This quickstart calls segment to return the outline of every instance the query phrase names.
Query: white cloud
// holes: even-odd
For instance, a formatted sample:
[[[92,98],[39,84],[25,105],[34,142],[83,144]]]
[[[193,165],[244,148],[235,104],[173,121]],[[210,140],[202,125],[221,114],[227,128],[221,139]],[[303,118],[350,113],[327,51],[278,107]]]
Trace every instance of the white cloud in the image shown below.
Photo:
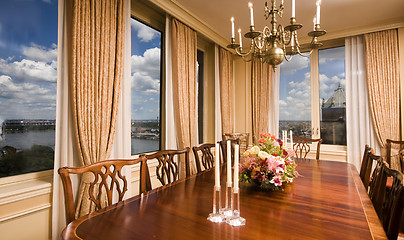
[[[23,46],[22,49],[22,54],[28,58],[30,60],[45,62],[52,62],[57,60],[57,46],[56,44],[52,44],[51,48],[47,48],[36,44],[32,42],[30,46]]]
[[[337,60],[344,60],[345,58],[345,48],[343,47],[338,47],[336,48],[331,48],[319,51],[319,64],[323,64],[330,61]]]
[[[0,112],[3,118],[11,119],[20,118],[44,118],[55,119],[56,93],[53,86],[41,86],[31,82],[15,82],[12,77],[5,75],[0,75]]]
[[[290,62],[287,62],[285,59],[284,61],[280,66],[280,68],[281,74],[292,74],[298,70],[303,69],[308,67],[310,62],[308,57],[303,57],[299,55],[295,55],[297,56],[293,56]]]
[[[21,61],[17,61],[11,62],[0,58],[0,72],[7,75],[13,76],[15,80],[26,82],[30,82],[34,80],[37,81],[56,82],[57,77],[57,73],[56,68],[49,64],[44,62],[40,62],[31,60],[23,59]]]
[[[151,93],[155,94],[160,92],[160,48],[153,48],[145,51],[144,56],[140,56],[134,55],[132,57],[132,87],[135,91],[139,91],[147,93]]]
[[[137,31],[137,37],[141,39],[142,42],[148,42],[152,40],[156,37],[159,36],[158,32],[150,27],[135,20],[131,20],[131,28]]]

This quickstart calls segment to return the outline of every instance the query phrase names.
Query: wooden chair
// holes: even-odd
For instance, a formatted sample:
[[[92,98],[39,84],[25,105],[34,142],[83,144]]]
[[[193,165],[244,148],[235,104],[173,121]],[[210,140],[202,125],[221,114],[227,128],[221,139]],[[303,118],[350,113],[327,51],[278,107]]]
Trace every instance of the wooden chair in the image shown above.
[[[372,173],[372,175],[370,179],[369,187],[369,191],[368,193],[371,200],[375,209],[377,214],[380,215],[382,205],[383,197],[383,196],[379,190],[380,189],[381,179],[381,174],[382,168],[385,164],[382,157],[380,156],[375,155],[371,152],[368,153],[369,161],[372,161],[370,162],[376,161],[376,165]]]
[[[397,239],[399,232],[404,206],[404,192],[402,183],[403,179],[402,173],[396,170],[390,169],[385,163],[382,167],[379,190],[383,196],[383,202],[381,214],[380,219],[388,239]],[[386,187],[386,183],[388,178],[394,179],[390,188]]]
[[[311,150],[310,144],[312,143],[316,143],[317,141],[316,159],[319,160],[320,151],[320,147],[322,142],[322,139],[313,139],[301,137],[293,137],[293,148],[295,151],[296,157],[301,159],[305,159]]]
[[[223,134],[222,135],[222,139],[225,140],[239,140],[240,150],[243,151],[249,147],[249,133],[225,133]]]
[[[211,144],[207,143],[208,144],[203,144],[198,147],[194,146],[192,149],[195,157],[195,161],[197,170],[198,173],[202,172],[201,164],[201,162],[205,170],[208,169],[212,168],[214,165],[214,157],[211,150],[213,148],[215,148],[215,144]],[[201,152],[201,155],[199,155],[199,152]]]
[[[404,150],[404,141],[400,141],[388,139],[386,139],[386,161],[389,165],[391,168],[392,164],[392,156],[399,156],[401,151]],[[393,144],[395,145],[399,145],[399,150],[397,154],[393,154],[392,151]],[[400,158],[400,164],[399,169],[400,167],[401,172],[404,172],[404,168],[403,163]]]
[[[222,154],[222,163],[227,162],[227,141],[229,140],[223,140],[218,142],[220,146]],[[234,154],[234,146],[237,144],[239,144],[239,139],[232,139],[228,141],[231,141],[231,154],[232,162],[233,164]]]
[[[373,154],[373,151],[371,147],[368,146],[370,145],[365,145],[365,148],[361,165],[360,172],[360,177],[366,189],[368,189],[369,185],[370,175],[372,168],[373,162],[374,161],[369,158],[369,153],[372,152]]]
[[[144,155],[148,160],[156,159],[158,162],[158,166],[156,166],[156,174],[158,179],[162,185],[167,185],[165,184],[171,183],[179,179],[179,163],[180,157],[185,157],[185,161],[186,177],[190,176],[189,156],[190,148],[186,147],[185,149],[179,150],[163,150],[152,154]]]
[[[127,189],[127,181],[124,175],[122,176],[121,168],[127,165],[132,165],[140,163],[141,178],[140,179],[140,193],[148,192],[147,185],[150,180],[147,170],[146,159],[144,156],[137,159],[127,160],[122,159],[101,161],[87,166],[77,167],[63,167],[58,170],[60,176],[63,184],[64,191],[66,218],[66,225],[75,219],[75,202],[74,204],[72,185],[70,174],[84,174],[91,173],[95,177],[90,183],[89,193],[90,199],[95,205],[97,210],[102,208],[101,203],[101,195],[105,193],[107,197],[107,205],[111,205],[113,193],[116,192],[118,196],[118,200],[121,202]]]

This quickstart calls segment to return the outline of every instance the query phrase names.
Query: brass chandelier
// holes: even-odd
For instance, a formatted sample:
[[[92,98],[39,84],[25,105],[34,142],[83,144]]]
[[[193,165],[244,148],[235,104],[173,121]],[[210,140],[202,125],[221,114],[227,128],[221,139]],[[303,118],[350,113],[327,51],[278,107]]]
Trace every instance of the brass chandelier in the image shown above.
[[[256,31],[254,26],[253,7],[251,1],[249,4],[251,25],[250,23],[249,31],[243,36],[252,40],[248,51],[244,51],[242,44],[242,40],[241,29],[238,30],[239,38],[239,43],[235,42],[234,17],[231,18],[232,28],[232,34],[231,43],[227,47],[235,50],[238,55],[242,57],[246,61],[251,61],[253,57],[259,58],[262,62],[266,62],[273,66],[274,71],[276,70],[277,66],[283,62],[283,59],[290,61],[293,55],[309,56],[313,50],[322,46],[322,43],[318,42],[318,37],[326,34],[326,31],[320,29],[320,8],[321,0],[316,0],[317,12],[313,22],[314,26],[312,31],[307,34],[312,38],[310,45],[310,52],[304,55],[301,51],[301,47],[298,41],[297,30],[301,29],[303,25],[296,22],[295,13],[295,0],[292,0],[292,14],[290,20],[290,25],[284,27],[276,21],[277,14],[281,18],[283,14],[284,6],[284,0],[282,0],[278,9],[275,0],[271,0],[271,6],[269,9],[267,2],[265,3],[264,14],[266,20],[271,19],[271,27],[265,26],[262,32]]]

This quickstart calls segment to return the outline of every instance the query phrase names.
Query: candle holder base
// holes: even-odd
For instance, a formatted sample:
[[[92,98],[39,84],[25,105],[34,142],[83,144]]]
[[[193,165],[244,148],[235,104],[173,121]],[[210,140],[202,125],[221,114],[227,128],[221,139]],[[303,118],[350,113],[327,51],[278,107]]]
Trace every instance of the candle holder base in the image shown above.
[[[221,193],[220,185],[219,187],[215,186],[214,188],[213,195],[213,212],[208,215],[207,220],[217,223],[224,222],[225,220],[225,216],[221,213],[220,208],[221,210],[221,196],[220,191]]]
[[[246,221],[245,218],[243,218],[240,216],[238,211],[236,210],[234,210],[233,215],[230,217],[226,218],[226,223],[227,223],[232,226],[244,226]]]

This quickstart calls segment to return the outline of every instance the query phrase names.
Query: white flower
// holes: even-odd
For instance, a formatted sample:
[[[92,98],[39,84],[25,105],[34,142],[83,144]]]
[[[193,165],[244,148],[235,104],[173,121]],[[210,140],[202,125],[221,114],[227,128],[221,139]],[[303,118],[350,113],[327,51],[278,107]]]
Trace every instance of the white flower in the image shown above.
[[[257,146],[254,146],[249,150],[250,154],[255,155],[259,154],[260,150],[261,149]]]
[[[261,151],[259,151],[258,156],[261,160],[266,160],[264,159],[270,158],[271,154],[270,156],[267,152]]]

